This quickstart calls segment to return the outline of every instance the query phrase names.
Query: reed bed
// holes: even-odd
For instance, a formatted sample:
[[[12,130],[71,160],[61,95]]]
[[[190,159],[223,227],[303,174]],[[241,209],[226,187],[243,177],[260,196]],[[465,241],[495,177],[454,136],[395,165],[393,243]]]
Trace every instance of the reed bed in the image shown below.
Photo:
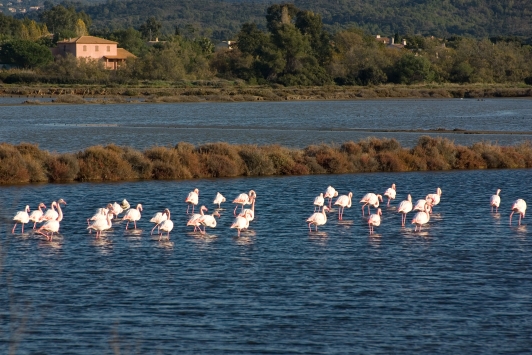
[[[161,179],[176,180],[181,179],[253,176],[327,174],[370,172],[395,172],[469,169],[532,168],[532,142],[527,142],[513,146],[501,146],[487,142],[476,143],[469,147],[458,145],[446,138],[422,136],[413,148],[402,147],[397,140],[369,138],[356,142],[350,141],[340,145],[312,145],[302,149],[293,149],[276,145],[233,145],[221,142],[195,146],[189,143],[180,143],[173,147],[152,147],[144,151],[113,145],[89,147],[77,153],[58,153],[41,150],[36,144],[26,143],[15,145],[0,143],[0,184],[9,184],[44,182],[95,181],[119,181]]]

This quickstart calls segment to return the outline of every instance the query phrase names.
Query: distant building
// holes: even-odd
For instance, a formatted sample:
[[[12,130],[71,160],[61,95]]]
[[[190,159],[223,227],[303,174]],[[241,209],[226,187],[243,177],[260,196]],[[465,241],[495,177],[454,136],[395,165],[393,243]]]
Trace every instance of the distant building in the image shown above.
[[[116,42],[93,36],[79,36],[81,37],[67,39],[57,42],[57,47],[51,49],[53,55],[56,56],[60,55],[63,56],[70,54],[78,58],[88,58],[103,61],[106,69],[117,69],[120,65],[124,63],[127,58],[135,58],[136,56],[122,48],[118,48]]]
[[[215,46],[215,50],[227,49],[231,50],[235,48],[236,44],[236,41],[228,40],[229,41],[224,41],[220,42]]]
[[[375,35],[375,40],[382,43],[386,45],[387,48],[401,49],[405,47],[406,45],[406,40],[404,39],[399,43],[394,43],[394,37],[389,37],[391,38],[386,37],[382,37],[379,35]]]
[[[148,44],[146,45],[152,46],[158,44],[163,44],[167,42],[165,41],[159,41],[158,37],[156,37],[156,38],[153,42],[152,40],[145,42]]]

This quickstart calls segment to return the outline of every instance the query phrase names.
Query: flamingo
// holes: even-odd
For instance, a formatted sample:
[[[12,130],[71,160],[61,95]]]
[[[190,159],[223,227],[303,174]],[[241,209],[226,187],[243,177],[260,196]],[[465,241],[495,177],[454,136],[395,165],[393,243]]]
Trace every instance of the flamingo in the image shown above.
[[[125,198],[122,202],[120,207],[125,211],[129,209],[130,209],[130,205],[128,201]]]
[[[511,208],[512,209],[512,213],[510,215],[510,226],[511,224],[512,220],[512,216],[516,211],[519,215],[519,220],[518,225],[521,225],[521,218],[524,218],[527,206],[525,201],[523,199],[519,199],[515,201],[514,201]]]
[[[200,209],[200,213],[198,214],[193,214],[187,223],[187,226],[194,226],[194,233],[198,228],[200,223],[199,221],[202,216],[203,218],[204,212],[202,211],[208,211],[208,210],[205,206],[201,206]]]
[[[34,229],[36,228],[36,223],[40,222],[43,215],[43,213],[42,208],[46,208],[45,204],[41,202],[38,207],[38,209],[31,212],[29,216],[29,220],[34,222],[33,230]]]
[[[127,231],[129,223],[132,221],[134,222],[134,229],[136,229],[136,221],[140,220],[141,216],[141,212],[143,209],[141,204],[138,204],[136,208],[130,208],[125,214],[122,220],[127,220],[126,229]]]
[[[367,204],[368,206],[368,214],[370,214],[370,206],[374,206],[372,207],[377,208],[379,207],[379,199],[381,203],[382,202],[383,202],[382,196],[380,194],[368,193],[360,200],[360,203],[365,203],[362,207],[362,214],[364,217],[364,208]]]
[[[253,203],[251,201],[252,198],[256,198],[256,194],[254,190],[249,190],[249,194],[243,193],[239,194],[235,200],[233,200],[233,203],[240,204],[241,206],[241,212],[243,212],[244,206],[244,205]],[[236,217],[236,210],[238,206],[235,206],[234,214]]]
[[[153,234],[154,229],[157,228],[159,232],[159,224],[167,219],[168,216],[165,209],[163,212],[157,212],[150,220],[150,222],[155,224],[155,225],[152,229],[150,234]]]
[[[56,206],[58,215],[56,219],[48,220],[35,232],[46,236],[48,241],[52,241],[54,233],[59,233],[60,223],[63,218],[63,214],[60,206],[62,202],[62,204],[66,205],[66,202],[61,199],[57,202],[55,201],[51,204]],[[51,234],[47,234],[43,231],[47,231]]]
[[[53,203],[51,204],[51,208],[46,211],[40,221],[40,222],[48,220],[56,220],[58,217],[58,211],[55,210],[56,207],[57,209],[59,204],[63,204],[66,205],[66,203],[61,197],[55,204]]]
[[[424,212],[426,206],[428,206],[430,211],[432,210],[432,203],[433,201],[428,197],[425,199],[419,199],[416,203],[413,208],[414,211],[419,211]]]
[[[213,204],[218,204],[218,208],[220,209],[221,207],[221,203],[226,202],[226,199],[221,193],[217,192],[217,194],[213,202]]]
[[[159,230],[162,231],[166,231],[167,233],[167,238],[169,241],[169,234],[171,230],[172,230],[174,225],[170,218],[170,213],[169,209],[165,209],[164,212],[163,212],[166,218],[166,219],[159,223]],[[161,233],[159,238],[159,242],[160,241],[162,237],[162,233]]]
[[[116,202],[113,203],[113,204],[109,206],[111,213],[117,217],[118,217],[118,215],[124,212],[124,208],[121,206]]]
[[[325,193],[323,197],[329,199],[329,210],[331,209],[332,199],[333,198],[338,196],[338,192],[331,186],[328,186]]]
[[[315,213],[316,211],[316,205],[318,208],[318,213],[321,209],[321,208],[324,204],[324,195],[323,193],[319,193],[321,194],[315,198],[313,204],[315,205],[314,210]]]
[[[113,215],[112,213],[108,213],[105,216],[102,214],[98,215],[103,217],[98,217],[86,228],[90,231],[95,230],[96,232],[96,238],[100,237],[102,232],[111,228],[112,226],[112,222],[111,222]],[[104,217],[106,218],[101,218]]]
[[[96,210],[96,212],[91,218],[87,219],[88,226],[92,225],[91,224],[91,221],[95,222],[96,221],[101,220],[105,222],[105,221],[110,213],[112,219],[113,213],[111,212],[112,206],[110,203],[106,208],[100,208]],[[89,233],[91,233],[93,229],[89,229]]]
[[[497,208],[496,209],[496,213],[498,212],[498,208],[500,204],[500,198],[499,194],[501,190],[502,189],[497,189],[496,194],[492,195],[490,199],[491,211],[492,213],[493,211],[493,207]]]
[[[327,221],[327,217],[326,212],[330,209],[326,206],[323,206],[322,211],[320,212],[316,212],[309,217],[306,221],[307,223],[308,221],[309,229],[310,233],[311,231],[311,225],[314,224],[315,226],[315,231],[317,231],[319,225],[324,225]]]
[[[250,215],[249,211],[246,211],[244,215],[245,216],[237,216],[234,221],[230,228],[233,229],[237,229],[238,231],[238,235],[240,238],[240,234],[241,230],[247,229],[249,226],[249,221]]]
[[[30,209],[29,205],[26,205],[25,209],[22,211],[17,212],[13,219],[15,222],[15,224],[12,230],[12,233],[14,233],[17,224],[20,223],[22,224],[22,232],[20,233],[24,233],[24,224],[28,223],[30,220],[29,215]]]
[[[404,228],[406,221],[406,216],[413,208],[412,203],[412,199],[410,194],[408,194],[407,199],[408,200],[403,200],[400,204],[398,208],[398,212],[403,214],[402,215],[402,225]]]
[[[424,208],[424,211],[417,212],[412,221],[412,224],[416,224],[415,230],[416,232],[418,225],[419,227],[419,231],[421,231],[421,229],[422,225],[428,223],[430,219],[430,207],[427,203]]]
[[[374,227],[376,227],[380,226],[381,221],[381,217],[380,217],[382,214],[381,208],[378,208],[376,213],[375,214],[371,214],[368,219],[368,223],[370,232],[370,234],[373,234],[374,232]]]
[[[203,225],[204,229],[202,232],[200,227],[200,233],[205,234],[206,227],[208,226],[211,228],[215,228],[217,224],[215,217],[220,217],[219,213],[215,211],[213,214],[209,215],[204,215],[199,219],[199,223]]]
[[[340,206],[339,211],[339,220],[343,220],[343,214],[345,207],[349,208],[351,207],[352,197],[352,192],[348,192],[350,193],[347,195],[343,195],[339,196],[334,205],[338,205]]]
[[[442,191],[438,186],[436,193],[434,194],[428,194],[426,197],[427,201],[429,198],[432,202],[431,203],[431,209],[432,211],[432,207],[437,205],[439,204],[442,192]]]
[[[244,209],[243,212],[240,213],[239,216],[243,216],[246,214],[244,213],[249,213],[249,221],[253,221],[254,220],[255,210],[255,196],[252,196],[251,199],[251,205],[252,205],[250,209]]]
[[[396,195],[396,186],[395,184],[391,184],[393,185],[385,191],[384,196],[388,197],[387,207],[389,207],[390,203],[391,200],[395,199]]]
[[[187,215],[189,212],[189,208],[191,204],[193,206],[192,213],[194,213],[194,209],[197,204],[198,204],[199,196],[199,188],[198,190],[197,188],[190,192],[185,200],[186,203],[188,204],[187,209]]]

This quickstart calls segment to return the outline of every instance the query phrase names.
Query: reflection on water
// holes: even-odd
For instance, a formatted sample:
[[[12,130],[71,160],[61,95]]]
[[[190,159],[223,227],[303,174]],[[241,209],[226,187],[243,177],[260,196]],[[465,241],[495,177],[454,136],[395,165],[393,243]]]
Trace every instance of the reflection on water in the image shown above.
[[[180,352],[208,354],[233,353],[329,353],[470,354],[482,349],[503,349],[509,353],[529,353],[532,328],[532,236],[525,217],[523,226],[509,225],[510,203],[519,197],[532,202],[532,192],[522,188],[524,181],[532,181],[532,170],[487,170],[420,173],[372,174],[134,182],[106,184],[59,184],[0,187],[0,230],[2,282],[10,282],[0,295],[0,303],[13,304],[0,315],[0,334],[9,334],[16,307],[26,310],[28,320],[42,318],[43,322],[29,322],[21,334],[19,353],[80,354],[119,353],[173,353],[178,342]],[[372,235],[358,205],[344,211],[344,220],[339,221],[337,213],[329,213],[327,224],[309,232],[306,218],[312,214],[314,197],[331,184],[342,194],[352,190],[354,202],[370,191],[382,192],[393,183],[397,185],[397,197],[390,208],[383,208],[382,222]],[[257,190],[256,218],[240,236],[230,227],[234,219],[231,202],[225,204],[226,211],[205,235],[190,231],[184,198],[194,187],[200,189],[200,202],[209,207],[218,190],[231,200],[242,191]],[[60,196],[68,201],[60,235],[51,242],[33,233],[10,235],[13,214],[28,203],[33,210],[40,201],[51,201]],[[99,239],[86,231],[86,218],[92,216],[96,208],[125,199],[142,203],[145,212],[135,231],[118,222]],[[441,203],[435,207],[429,223],[416,233],[409,212],[406,227],[401,227],[401,214],[394,209],[408,194],[420,198],[438,187],[443,188]],[[172,211],[174,226],[169,240],[151,233],[150,216],[166,207]],[[502,188],[500,212],[490,213],[489,199],[496,189]],[[0,342],[1,353],[7,353],[5,342]],[[245,338],[235,341],[236,332]]]

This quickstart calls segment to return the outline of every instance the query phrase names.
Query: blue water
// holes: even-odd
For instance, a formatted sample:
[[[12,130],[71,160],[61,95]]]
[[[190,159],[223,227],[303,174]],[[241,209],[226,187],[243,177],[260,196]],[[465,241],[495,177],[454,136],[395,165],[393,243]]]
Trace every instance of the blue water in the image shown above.
[[[180,142],[189,142],[195,145],[221,141],[236,144],[278,144],[290,147],[301,148],[318,143],[337,144],[352,140],[358,141],[369,136],[397,139],[403,146],[414,146],[421,135],[443,136],[463,145],[470,145],[481,140],[506,145],[512,145],[532,139],[532,99],[487,99],[483,101],[452,99],[429,100],[406,99],[398,100],[319,101],[287,102],[197,103],[159,104],[138,103],[132,104],[36,105],[14,105],[0,106],[0,141],[16,144],[23,142],[38,143],[42,149],[54,151],[78,151],[92,145],[112,143],[142,149],[157,145],[172,146]],[[494,131],[490,134],[428,133],[422,131],[439,129],[452,130]],[[383,132],[383,130],[421,130],[421,132]]]
[[[519,197],[532,202],[532,194],[525,184],[532,179],[532,170],[360,174],[179,181],[159,181],[104,184],[55,184],[0,187],[1,244],[0,353],[43,354],[159,354],[178,353],[201,354],[391,354],[529,354],[532,343],[532,236],[528,214],[520,227],[509,225],[510,203]],[[217,226],[202,237],[187,226],[185,196],[196,187],[200,189],[200,202],[214,212],[213,198],[219,190],[230,201],[242,192],[257,191],[256,218],[240,238],[231,228],[233,203],[225,203]],[[48,204],[61,197],[67,201],[60,236],[49,242],[32,232],[11,234],[11,217],[28,203],[34,209],[40,200]],[[140,202],[144,208],[138,231],[125,231],[125,223],[118,223],[99,240],[86,231],[86,220],[100,206],[126,198],[133,206]],[[337,211],[330,212],[327,224],[310,233],[305,221],[313,212],[312,201],[331,184],[342,194],[353,192],[353,207],[346,210],[343,221],[337,221]],[[443,191],[440,205],[436,206],[428,226],[418,233],[409,225],[402,229],[400,216],[394,209],[410,192],[414,201],[439,188]],[[397,197],[390,208],[383,207],[382,223],[371,237],[358,200],[367,192],[383,193],[393,182],[397,185]],[[151,215],[169,207],[175,225],[168,242],[149,235]],[[498,188],[502,188],[500,213],[490,213],[489,198]]]

